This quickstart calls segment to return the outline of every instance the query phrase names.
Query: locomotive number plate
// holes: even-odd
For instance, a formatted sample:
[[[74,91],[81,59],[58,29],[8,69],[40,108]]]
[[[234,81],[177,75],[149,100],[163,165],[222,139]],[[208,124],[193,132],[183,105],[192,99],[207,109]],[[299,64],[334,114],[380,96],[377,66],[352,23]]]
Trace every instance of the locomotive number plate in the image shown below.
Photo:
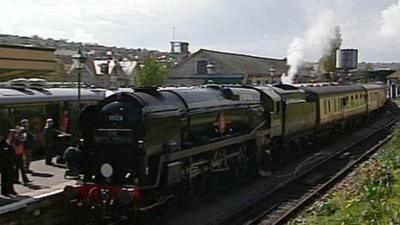
[[[94,133],[94,139],[96,143],[113,144],[129,144],[133,143],[133,139],[132,136],[133,134],[131,129],[97,129]]]

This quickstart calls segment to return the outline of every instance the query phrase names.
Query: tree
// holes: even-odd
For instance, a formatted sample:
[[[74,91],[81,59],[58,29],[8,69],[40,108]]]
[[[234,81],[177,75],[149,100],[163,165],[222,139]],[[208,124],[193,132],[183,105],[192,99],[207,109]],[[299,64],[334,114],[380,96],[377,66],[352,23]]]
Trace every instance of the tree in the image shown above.
[[[322,57],[320,61],[321,66],[322,64],[323,72],[327,73],[336,71],[336,51],[341,48],[340,47],[342,43],[342,38],[340,30],[340,26],[335,26],[333,34],[333,37],[329,38],[328,43],[328,48],[326,52]]]
[[[140,70],[137,76],[136,81],[137,86],[145,87],[154,86],[160,86],[164,84],[166,76],[167,71],[166,70],[161,63],[150,57],[148,57],[145,61],[143,66]]]

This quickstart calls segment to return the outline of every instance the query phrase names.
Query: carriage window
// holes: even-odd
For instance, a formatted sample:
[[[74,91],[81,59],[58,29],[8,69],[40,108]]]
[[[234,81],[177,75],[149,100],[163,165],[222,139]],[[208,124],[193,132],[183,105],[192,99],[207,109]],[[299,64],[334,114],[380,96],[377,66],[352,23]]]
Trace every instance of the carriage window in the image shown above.
[[[344,108],[346,107],[348,99],[348,97],[344,98],[342,98],[342,104]]]
[[[332,101],[328,100],[328,111],[331,112],[331,106],[330,102]]]
[[[30,121],[30,126],[32,131],[36,136],[37,134],[37,139],[40,143],[41,142],[43,137],[42,134],[44,126],[44,122],[46,118],[48,116],[46,108],[46,105],[34,104],[31,105],[27,104],[22,105],[24,106],[17,105],[8,105],[4,110],[8,110],[8,120],[9,128],[13,127],[19,124],[20,120],[23,119],[29,119]]]
[[[338,111],[337,110],[336,97],[334,100],[334,112]]]
[[[43,129],[44,125],[44,119],[45,121],[47,115],[47,111],[45,105],[36,105],[38,106],[30,105],[24,105],[24,107],[20,107],[16,106],[10,108],[11,115],[10,113],[10,119],[11,121],[13,126],[17,125],[21,119],[29,119],[31,123],[31,128],[34,130],[40,131]]]
[[[76,102],[69,102],[65,104],[68,104],[68,116],[70,121],[68,127],[69,131],[73,133],[76,132],[77,132],[78,128],[77,126],[77,122],[79,118],[80,112],[82,112],[84,108],[82,101],[81,104],[81,108],[80,108],[78,103]]]
[[[276,113],[279,113],[280,111],[280,102],[276,102]]]

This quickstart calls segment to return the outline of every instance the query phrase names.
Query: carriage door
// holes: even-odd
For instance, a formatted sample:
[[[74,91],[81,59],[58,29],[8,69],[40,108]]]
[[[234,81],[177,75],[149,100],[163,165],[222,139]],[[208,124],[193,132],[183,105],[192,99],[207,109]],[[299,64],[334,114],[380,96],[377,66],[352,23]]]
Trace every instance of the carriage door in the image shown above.
[[[48,118],[53,118],[54,122],[54,126],[55,128],[59,128],[60,124],[60,114],[61,110],[60,105],[61,104],[54,103],[46,105],[46,109],[44,121]]]
[[[340,99],[340,105],[341,119],[343,119],[345,115],[346,108],[348,103],[348,97],[346,96],[342,97]]]

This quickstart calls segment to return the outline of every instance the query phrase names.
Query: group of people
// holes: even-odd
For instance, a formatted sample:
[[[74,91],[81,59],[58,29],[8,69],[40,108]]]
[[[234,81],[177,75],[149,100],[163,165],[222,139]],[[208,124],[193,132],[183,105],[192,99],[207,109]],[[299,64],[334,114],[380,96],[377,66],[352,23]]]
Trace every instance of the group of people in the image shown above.
[[[9,130],[3,137],[0,142],[0,161],[1,183],[1,194],[5,196],[15,195],[17,194],[14,189],[14,184],[21,184],[20,177],[22,178],[22,182],[25,186],[31,182],[26,174],[34,172],[30,168],[30,163],[32,159],[32,155],[36,137],[31,131],[29,121],[28,119],[22,119],[19,125],[14,128]],[[54,120],[50,118],[46,120],[46,124],[44,130],[45,163],[48,165],[52,165],[52,158],[55,151],[56,143],[56,137],[58,133],[56,129],[54,129]]]

